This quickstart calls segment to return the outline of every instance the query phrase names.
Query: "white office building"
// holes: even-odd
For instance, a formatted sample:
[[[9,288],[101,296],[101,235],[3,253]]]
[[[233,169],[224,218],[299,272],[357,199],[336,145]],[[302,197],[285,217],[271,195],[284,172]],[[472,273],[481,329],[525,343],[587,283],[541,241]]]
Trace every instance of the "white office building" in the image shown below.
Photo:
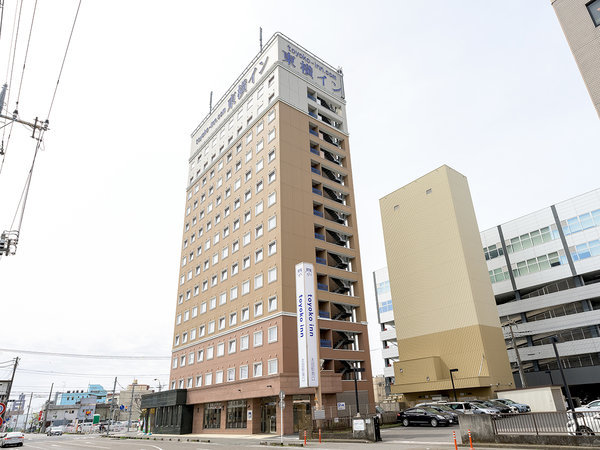
[[[395,326],[389,277],[387,266],[374,272],[373,273],[374,282],[377,306],[378,320],[380,327],[380,337],[382,348],[382,357],[384,361],[384,378],[385,392],[386,396],[390,396],[390,386],[394,384],[394,369],[393,364],[399,360],[396,330]]]

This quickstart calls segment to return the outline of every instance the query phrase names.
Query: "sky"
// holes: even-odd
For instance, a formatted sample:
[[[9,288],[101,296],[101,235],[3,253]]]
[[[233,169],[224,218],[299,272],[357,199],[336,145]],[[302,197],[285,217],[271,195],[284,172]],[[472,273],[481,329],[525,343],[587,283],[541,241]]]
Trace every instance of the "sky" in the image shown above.
[[[156,387],[167,382],[177,288],[190,135],[208,111],[210,90],[219,99],[259,50],[259,26],[266,41],[278,30],[334,66],[343,66],[361,252],[374,375],[383,372],[371,272],[386,265],[378,199],[445,163],[467,176],[480,229],[485,229],[598,187],[598,118],[549,0],[488,2],[474,0],[417,2],[406,0],[364,2],[291,1],[163,2],[145,0],[92,2],[83,0],[42,147],[36,161],[16,255],[0,259],[0,348],[84,354],[159,356],[157,360],[107,360],[22,354],[13,392],[35,392],[33,408],[40,406],[54,382],[54,390],[85,389],[88,383],[100,383],[110,390],[117,375],[117,390],[135,380]],[[78,0],[38,1],[17,110],[24,121],[47,116]],[[32,161],[35,141],[21,124],[13,128],[0,179],[0,229],[9,229]],[[16,0],[6,0],[0,46],[0,76],[11,84],[10,112],[14,111],[34,2],[24,0],[12,81],[8,59]],[[18,354],[0,349],[0,379],[9,372],[2,364]]]

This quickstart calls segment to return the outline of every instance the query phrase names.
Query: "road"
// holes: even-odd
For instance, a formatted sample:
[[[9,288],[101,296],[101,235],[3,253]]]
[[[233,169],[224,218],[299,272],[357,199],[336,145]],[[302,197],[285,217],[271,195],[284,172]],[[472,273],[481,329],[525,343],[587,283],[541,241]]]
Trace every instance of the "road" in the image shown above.
[[[233,436],[227,437],[220,435],[196,435],[192,437],[211,442],[176,442],[177,436],[169,436],[175,441],[161,440],[145,440],[106,438],[97,434],[52,436],[27,434],[24,447],[39,450],[72,450],[76,449],[89,450],[218,450],[246,448],[259,448],[264,449],[273,448],[259,444],[264,441],[279,442],[280,437],[271,435]],[[368,445],[384,450],[398,449],[405,450],[454,450],[452,431],[458,432],[458,427],[444,428],[416,427],[408,428],[391,428],[382,430],[383,442]],[[324,450],[339,450],[360,449],[364,448],[365,443],[331,442],[309,442],[306,447]],[[285,442],[299,442],[296,436],[284,436]],[[474,448],[478,450],[490,450],[492,449],[475,443]],[[160,434],[152,437],[160,439]],[[507,446],[502,448],[510,450]]]

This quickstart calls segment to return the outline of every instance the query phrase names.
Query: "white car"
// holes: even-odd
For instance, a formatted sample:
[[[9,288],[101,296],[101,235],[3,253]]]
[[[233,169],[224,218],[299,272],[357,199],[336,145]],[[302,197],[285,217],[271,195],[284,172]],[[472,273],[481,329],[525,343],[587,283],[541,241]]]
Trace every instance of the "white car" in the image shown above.
[[[20,432],[9,432],[0,434],[0,447],[4,448],[10,446],[23,446],[24,442],[24,434]]]
[[[575,408],[575,411],[600,411],[600,398],[599,400],[595,400],[591,402],[586,405],[582,405],[581,407]]]
[[[59,426],[54,426],[47,429],[47,436],[51,436],[56,435],[61,436],[63,433],[63,428]]]
[[[600,433],[600,413],[596,414],[577,414],[578,433],[576,429],[575,423],[570,412],[569,417],[570,417],[567,423],[567,427],[569,434],[574,435],[578,434],[585,435],[592,435],[596,433]]]

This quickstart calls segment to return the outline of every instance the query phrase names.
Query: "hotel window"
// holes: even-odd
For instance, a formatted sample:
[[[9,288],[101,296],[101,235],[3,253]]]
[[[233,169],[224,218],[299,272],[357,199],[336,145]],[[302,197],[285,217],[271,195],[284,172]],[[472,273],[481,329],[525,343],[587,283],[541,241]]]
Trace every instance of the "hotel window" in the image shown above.
[[[249,293],[250,291],[250,282],[251,281],[247,280],[242,283],[242,295],[245,295]]]
[[[235,326],[237,323],[237,312],[232,312],[234,313],[230,313],[229,320],[229,325],[231,326]]]
[[[237,219],[233,222],[233,230],[236,231],[239,229],[240,225],[240,221],[241,220]]]
[[[272,122],[275,118],[275,110],[273,110],[268,113],[268,123]],[[272,79],[268,81],[271,84]]]
[[[272,375],[277,373],[278,369],[278,360],[276,359],[270,359],[272,360],[268,360],[268,375]]]
[[[232,243],[232,253],[234,253],[238,251],[239,249],[239,240],[237,240]]]
[[[255,263],[257,263],[263,260],[263,249],[261,248],[255,251]]]
[[[224,356],[225,352],[225,344],[223,343],[219,343],[217,346],[217,357],[221,357]]]
[[[214,357],[214,348],[213,346],[206,348],[206,359],[208,360],[212,360]]]
[[[214,265],[218,263],[218,253],[215,253],[212,257],[212,264]]]
[[[234,276],[238,274],[239,270],[239,266],[237,262],[233,264],[232,265],[232,276]]]
[[[246,365],[241,365],[239,369],[240,372],[239,379],[242,380],[248,379],[248,366]]]
[[[178,367],[178,359],[177,357],[173,359],[172,368],[175,369]]]
[[[203,337],[205,335],[205,331],[206,329],[205,325],[201,325],[199,328],[199,337]]]
[[[263,345],[263,333],[262,331],[258,331],[253,333],[253,345],[254,347],[258,347]]]
[[[205,271],[209,269],[210,265],[209,260],[205,260],[203,264],[204,265],[204,269]]]
[[[221,159],[218,164],[218,171],[222,170],[223,168],[223,160]],[[224,132],[224,129],[223,130]]]
[[[244,197],[244,201],[247,202],[251,199],[252,195],[252,194],[251,190],[249,190],[245,192]]]
[[[256,193],[258,193],[262,191],[264,186],[264,184],[262,180],[261,180],[257,182],[256,187]]]
[[[221,317],[220,319],[219,317],[218,328],[220,330],[221,330],[225,328],[226,324],[225,317]]]
[[[275,139],[276,133],[275,128],[268,133],[268,138],[267,142],[269,143],[273,141]]]
[[[263,169],[264,165],[264,160],[261,158],[256,164],[256,170],[255,168],[256,173],[258,173]]]
[[[276,245],[276,241],[273,241],[268,244],[268,255],[270,256],[276,253],[277,249]]]
[[[226,297],[226,292],[224,292],[220,294],[219,303],[219,305],[224,305],[226,303],[227,295]]]
[[[202,349],[203,350],[199,350],[197,356],[197,362],[202,362],[204,359],[204,350]]]
[[[268,174],[268,182],[269,184],[276,180],[276,174],[275,169]]]
[[[201,306],[200,313],[202,314],[206,313],[207,309],[207,304],[208,303],[204,302],[202,304],[201,302]]]
[[[208,323],[208,334],[210,334],[214,333],[215,329],[215,321],[213,320]]]
[[[273,326],[268,328],[268,342],[271,343],[277,342],[278,336],[278,331],[277,326]]]
[[[269,231],[273,230],[276,226],[276,216],[273,216],[268,219],[268,229]]]
[[[223,281],[227,280],[227,269],[223,269],[221,272],[221,281]]]
[[[227,371],[227,382],[231,382],[235,381],[235,368],[228,368]],[[229,412],[229,404],[233,403],[231,402],[232,401],[228,402],[228,420],[231,416],[231,414]],[[243,427],[239,427],[241,428],[245,428],[246,426],[244,425]],[[227,427],[230,428],[230,426]]]
[[[241,180],[239,177],[234,183],[234,191],[238,191],[236,190],[240,189],[241,185]]]
[[[196,378],[196,387],[201,387],[202,385],[202,375],[197,375]]]
[[[251,132],[247,135],[246,140],[246,144],[250,143],[252,140],[252,132]]]
[[[232,173],[231,169],[227,171],[225,177],[226,181],[230,179],[232,175]],[[229,155],[228,156],[228,163],[231,158],[231,154]]]
[[[212,385],[212,372],[210,372],[205,374],[205,386],[207,386]],[[214,425],[215,426],[206,426],[205,424],[205,428],[216,428],[220,427],[220,417],[219,419],[219,423]],[[205,408],[205,418],[206,416],[207,408],[206,410]],[[219,411],[219,417],[220,415],[220,409]]]
[[[254,289],[256,290],[263,287],[263,277],[262,273],[257,275],[256,275],[254,279]]]
[[[178,314],[176,318],[176,324],[178,325],[182,323],[182,318],[181,314]]]
[[[249,319],[249,307],[243,307],[241,311],[241,320],[242,322],[250,320]]]
[[[248,211],[244,213],[244,223],[246,223],[250,221],[251,217],[251,213],[252,212]]]
[[[225,218],[229,216],[231,211],[230,207],[229,206],[225,208],[224,212],[224,216]]]
[[[235,170],[236,172],[240,170],[242,165],[241,160],[240,160],[236,162],[235,166]],[[241,151],[241,148],[240,149]]]
[[[242,267],[244,270],[250,267],[250,257],[248,256],[246,257],[244,257],[242,263]]]
[[[194,289],[194,296],[197,296],[199,293],[199,286],[195,286]],[[200,271],[200,266],[197,266],[196,269],[196,275],[198,275]]]
[[[185,282],[185,275],[182,275],[180,279],[180,285],[183,285]]]
[[[183,389],[184,387],[184,381],[185,380],[181,379],[179,381],[179,389]]]
[[[255,207],[255,216],[256,216],[262,213],[264,208],[264,204],[262,200],[256,204]]]
[[[277,308],[277,297],[275,296],[273,296],[268,299],[268,311],[271,312],[276,310]]]
[[[191,297],[191,291],[189,290],[187,291],[186,292],[186,300],[189,300]]]
[[[587,4],[587,8],[590,15],[592,19],[594,24],[596,27],[600,26],[600,0],[595,0]]]
[[[196,306],[195,305],[192,309],[192,318],[193,318],[197,317],[198,313],[198,307]]]
[[[243,244],[243,246],[250,244],[250,241],[251,237],[250,232],[246,232],[248,233],[245,233],[242,240]]]
[[[263,225],[261,224],[255,228],[255,239],[262,237],[263,233]]]
[[[248,163],[252,158],[252,149],[249,149],[246,153],[245,158],[245,162]]]
[[[186,332],[185,331],[182,335],[182,344],[183,344],[187,343],[188,337],[188,333]]]
[[[257,143],[257,148],[256,153],[259,153],[264,147],[264,141],[265,140],[261,139],[262,140]]]
[[[261,302],[254,304],[254,317],[257,317],[262,316],[263,312],[263,303]]]
[[[239,209],[240,205],[241,207],[241,202],[239,198],[234,201],[234,211],[238,209]]]
[[[191,377],[190,376],[187,380],[187,387],[188,389],[193,387],[193,378]]]
[[[223,238],[224,238],[228,237],[230,233],[230,229],[229,226],[226,226],[223,230]]]
[[[194,359],[195,353],[194,354],[193,352],[188,354],[188,365],[192,365],[194,363]]]
[[[207,209],[207,214],[212,212],[213,208],[213,206],[212,202],[208,204]]]
[[[249,346],[249,335],[245,335],[240,337],[240,349],[241,351],[246,350],[248,350]]]
[[[190,314],[189,310],[185,310],[187,311],[184,311],[184,319],[182,320],[187,321],[189,320],[189,314]]]
[[[174,390],[176,386],[176,382],[174,379],[171,383],[171,389]]]
[[[276,202],[276,192],[272,192],[268,197],[268,205],[269,207],[275,204]]]
[[[189,231],[190,227],[189,222],[185,224],[185,230],[186,232]]]
[[[194,328],[190,331],[190,340],[195,340],[197,335],[197,330],[198,329]]]
[[[236,299],[237,299],[238,295],[238,288],[239,287],[235,286],[231,288],[230,293],[230,300],[232,301]]]
[[[211,310],[216,308],[216,297],[212,297],[209,301],[209,307]]]
[[[252,172],[253,171],[249,170],[245,173],[245,182],[249,181],[252,177]]]
[[[275,158],[275,151],[273,148],[268,154],[268,161],[269,163],[273,161]]]
[[[278,268],[274,267],[268,270],[268,284],[277,280],[277,269]]]
[[[253,377],[258,377],[262,376],[262,362],[257,362],[253,364]]]
[[[186,355],[181,355],[180,358],[180,367],[184,367],[186,364]]]
[[[228,341],[228,354],[232,354],[236,352],[236,345],[237,341],[235,339]]]

